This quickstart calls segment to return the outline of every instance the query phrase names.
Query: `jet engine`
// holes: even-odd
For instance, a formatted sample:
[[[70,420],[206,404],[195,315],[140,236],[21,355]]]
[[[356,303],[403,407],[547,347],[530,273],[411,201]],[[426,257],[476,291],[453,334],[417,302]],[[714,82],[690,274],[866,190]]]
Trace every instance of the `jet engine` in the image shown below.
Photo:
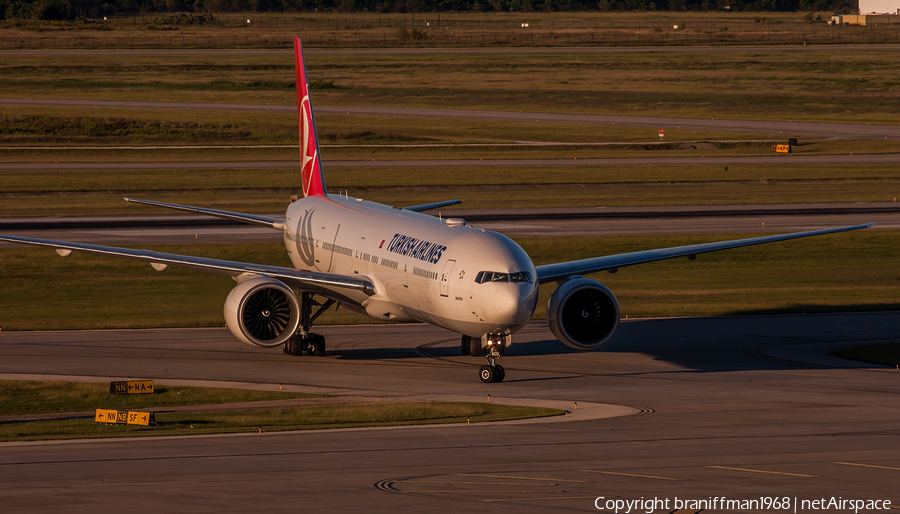
[[[557,338],[568,346],[583,350],[596,348],[607,342],[618,328],[620,312],[617,299],[607,287],[597,281],[577,276],[573,276],[559,286],[551,296],[548,302],[548,322],[553,333]]]
[[[238,339],[250,345],[260,347],[276,347],[286,342],[297,330],[300,320],[300,306],[296,294],[285,284],[272,278],[257,276],[241,282],[229,293],[224,306],[224,315],[227,326]]]

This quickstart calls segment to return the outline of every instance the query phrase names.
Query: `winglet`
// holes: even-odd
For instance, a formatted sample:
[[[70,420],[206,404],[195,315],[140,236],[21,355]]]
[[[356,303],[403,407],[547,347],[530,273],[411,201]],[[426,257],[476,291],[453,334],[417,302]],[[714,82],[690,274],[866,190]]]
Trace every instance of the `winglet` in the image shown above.
[[[303,197],[326,194],[323,172],[320,160],[319,146],[313,113],[309,96],[309,87],[300,38],[294,38],[294,45],[296,76],[296,85],[298,101],[298,121],[300,132],[300,149],[302,154],[301,169]]]

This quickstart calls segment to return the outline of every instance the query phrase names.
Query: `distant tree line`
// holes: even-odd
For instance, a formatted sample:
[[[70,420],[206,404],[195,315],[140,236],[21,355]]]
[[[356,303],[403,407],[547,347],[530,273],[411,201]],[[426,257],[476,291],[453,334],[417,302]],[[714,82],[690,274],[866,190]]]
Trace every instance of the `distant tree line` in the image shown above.
[[[731,11],[774,12],[805,12],[820,11],[842,13],[853,12],[857,7],[857,0],[122,0],[112,3],[99,3],[95,0],[0,0],[0,20],[70,20],[101,15],[129,13],[169,13],[178,12],[201,13],[254,12],[307,12],[311,11],[403,13],[410,12],[494,12],[503,11],[536,12],[586,11],[603,12],[650,11],[722,11],[727,7]]]

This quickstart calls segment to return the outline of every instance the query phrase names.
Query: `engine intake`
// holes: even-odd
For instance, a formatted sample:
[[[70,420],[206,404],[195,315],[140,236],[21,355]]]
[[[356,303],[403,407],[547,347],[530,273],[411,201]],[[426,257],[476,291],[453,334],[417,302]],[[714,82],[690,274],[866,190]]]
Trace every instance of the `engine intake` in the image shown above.
[[[300,306],[296,295],[288,286],[277,280],[266,277],[254,277],[242,282],[229,293],[224,306],[224,316],[229,329],[241,341],[253,346],[262,347],[274,347],[282,344],[295,334],[300,322]]]
[[[548,321],[553,334],[567,346],[582,350],[596,348],[607,342],[615,332],[618,326],[620,313],[617,299],[607,287],[596,281],[578,276],[573,276],[557,288],[548,300]]]

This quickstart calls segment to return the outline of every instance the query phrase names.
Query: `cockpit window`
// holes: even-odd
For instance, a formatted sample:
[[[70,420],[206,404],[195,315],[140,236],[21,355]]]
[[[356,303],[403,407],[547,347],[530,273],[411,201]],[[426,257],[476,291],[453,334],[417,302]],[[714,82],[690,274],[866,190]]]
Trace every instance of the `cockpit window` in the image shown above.
[[[506,283],[510,282],[515,283],[521,283],[525,282],[529,283],[533,283],[533,278],[529,272],[519,272],[509,273],[497,272],[483,271],[476,274],[475,282],[480,284],[483,283],[493,282],[498,283]]]
[[[511,273],[509,276],[509,281],[515,283],[523,282],[532,283],[533,281],[532,277],[531,277],[530,273],[522,271],[524,272]]]

